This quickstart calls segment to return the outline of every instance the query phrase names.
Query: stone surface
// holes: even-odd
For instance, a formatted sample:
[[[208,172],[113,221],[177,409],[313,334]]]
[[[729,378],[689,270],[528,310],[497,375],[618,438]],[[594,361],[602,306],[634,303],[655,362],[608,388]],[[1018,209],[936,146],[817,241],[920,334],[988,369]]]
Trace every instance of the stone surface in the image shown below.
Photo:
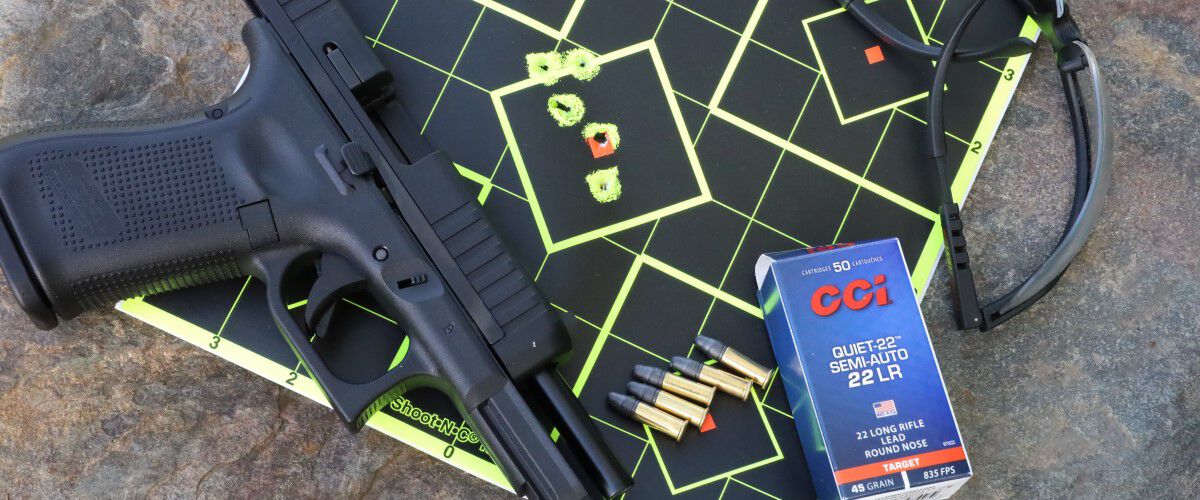
[[[1192,0],[1077,0],[1072,3],[1107,72],[1118,118],[1117,167],[1109,207],[1090,243],[1055,291],[1018,319],[988,334],[954,331],[941,273],[923,306],[977,473],[961,498],[1190,496],[1200,488],[1200,260],[1200,172],[1200,4]],[[330,412],[142,324],[109,312],[89,314],[50,333],[30,327],[5,286],[0,293],[0,489],[6,496],[324,497],[331,496],[503,497],[498,490],[372,431],[350,436]],[[238,0],[6,0],[0,3],[0,136],[41,125],[160,116],[212,103],[231,92],[247,61],[238,32],[248,13]],[[965,209],[980,287],[988,297],[1020,282],[1050,250],[1067,211],[1071,153],[1052,56],[1043,48],[1036,56]]]

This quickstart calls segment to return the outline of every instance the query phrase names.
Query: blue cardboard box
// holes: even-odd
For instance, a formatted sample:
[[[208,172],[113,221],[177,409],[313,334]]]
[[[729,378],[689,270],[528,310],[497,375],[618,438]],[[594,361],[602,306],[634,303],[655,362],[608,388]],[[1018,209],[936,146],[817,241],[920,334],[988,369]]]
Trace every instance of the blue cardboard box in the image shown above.
[[[891,239],[762,255],[755,267],[759,299],[792,412],[818,496],[830,499],[886,498],[890,500],[948,498],[971,476],[971,469],[898,240]]]

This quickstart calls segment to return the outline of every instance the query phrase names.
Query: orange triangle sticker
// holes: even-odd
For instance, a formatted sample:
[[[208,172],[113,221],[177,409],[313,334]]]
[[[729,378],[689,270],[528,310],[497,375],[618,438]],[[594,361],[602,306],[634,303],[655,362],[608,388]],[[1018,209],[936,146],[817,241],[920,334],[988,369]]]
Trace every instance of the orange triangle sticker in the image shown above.
[[[711,414],[707,414],[700,428],[700,432],[703,433],[716,429],[717,427],[713,418]]]

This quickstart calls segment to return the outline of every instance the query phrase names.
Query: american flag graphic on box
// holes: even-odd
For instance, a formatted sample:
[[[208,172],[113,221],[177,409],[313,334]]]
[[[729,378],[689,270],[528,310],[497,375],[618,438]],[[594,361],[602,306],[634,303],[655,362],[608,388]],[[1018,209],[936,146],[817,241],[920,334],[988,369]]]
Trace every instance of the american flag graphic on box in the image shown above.
[[[894,400],[887,400],[873,403],[873,407],[876,418],[881,418],[898,415],[898,414]]]

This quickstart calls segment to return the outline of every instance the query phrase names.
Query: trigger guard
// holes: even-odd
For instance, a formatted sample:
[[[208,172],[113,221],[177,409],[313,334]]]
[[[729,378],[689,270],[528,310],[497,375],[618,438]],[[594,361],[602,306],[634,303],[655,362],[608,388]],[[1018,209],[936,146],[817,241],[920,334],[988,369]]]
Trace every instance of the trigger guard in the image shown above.
[[[414,377],[431,374],[432,370],[419,345],[413,345],[409,354],[401,363],[376,379],[363,383],[348,382],[335,375],[314,348],[304,327],[290,312],[283,291],[287,270],[294,264],[310,257],[312,253],[279,251],[256,257],[255,261],[259,270],[258,278],[266,284],[268,307],[277,326],[293,351],[325,394],[331,406],[352,432],[360,431],[369,419],[392,399],[412,387],[416,387]]]

